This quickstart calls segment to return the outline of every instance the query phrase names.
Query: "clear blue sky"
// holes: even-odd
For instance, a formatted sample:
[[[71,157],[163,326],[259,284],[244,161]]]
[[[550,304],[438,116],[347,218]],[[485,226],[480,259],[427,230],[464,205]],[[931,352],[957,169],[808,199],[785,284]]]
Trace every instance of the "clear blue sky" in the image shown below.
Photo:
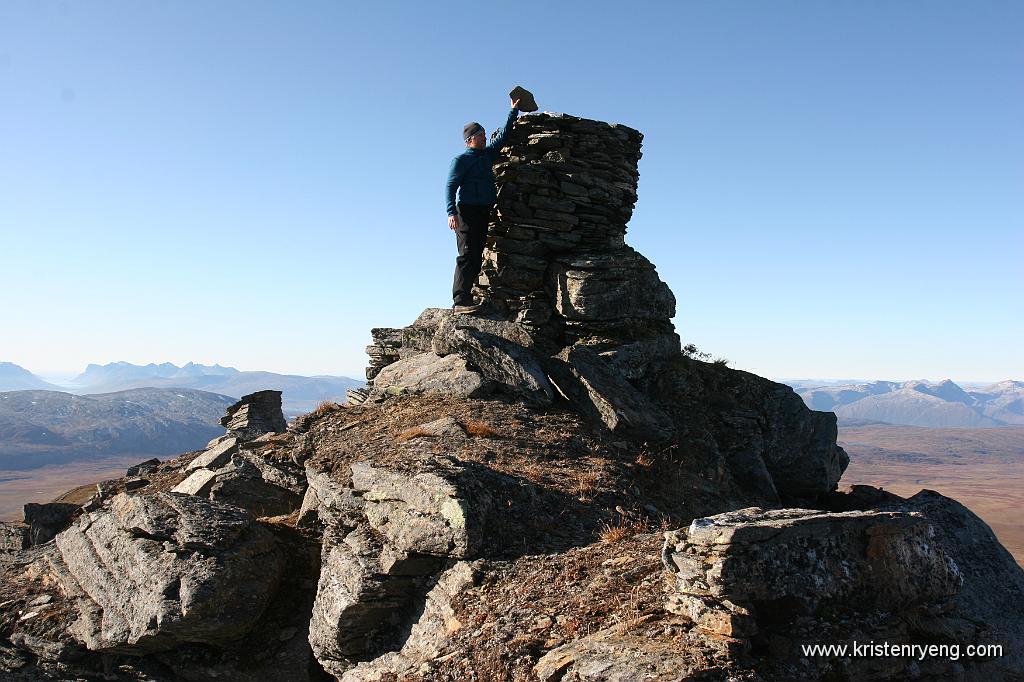
[[[1024,379],[1024,4],[1017,2],[790,1],[433,3],[104,1],[3,0],[0,4],[0,268],[3,329],[0,357],[41,373],[81,370],[87,362],[217,362],[245,369],[360,376],[370,327],[407,325],[423,307],[448,305],[455,243],[445,221],[441,187],[464,122],[478,119],[489,129],[503,121],[511,87],[520,83],[535,92],[541,108],[631,125],[646,134],[637,207],[626,239],[653,261],[678,298],[677,328],[683,338],[739,367],[771,377],[945,378],[975,380]]]

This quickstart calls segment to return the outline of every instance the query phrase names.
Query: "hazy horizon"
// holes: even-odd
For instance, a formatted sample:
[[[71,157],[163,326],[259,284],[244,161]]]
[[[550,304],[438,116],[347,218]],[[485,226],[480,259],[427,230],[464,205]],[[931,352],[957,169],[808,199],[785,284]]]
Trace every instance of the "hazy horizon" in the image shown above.
[[[943,376],[921,376],[899,377],[880,376],[856,378],[836,377],[774,376],[767,377],[782,384],[788,381],[799,382],[848,383],[868,383],[876,381],[907,382],[919,380],[933,382],[939,382],[949,379],[961,386],[969,385],[976,386],[990,385],[1009,380],[1022,381],[1024,377],[1005,377],[991,380],[981,379],[961,379],[956,377],[941,375]],[[85,370],[85,364],[79,370],[49,371],[41,371],[6,358],[0,358],[0,362],[8,361],[23,367],[44,380],[59,385],[67,385]],[[219,364],[225,367],[230,367],[243,371],[262,371],[280,374],[297,374],[301,376],[342,376],[359,380],[363,377],[362,368],[355,374],[331,374],[327,372],[319,372],[311,374],[302,374],[263,367],[257,368],[243,368],[228,362],[193,362],[197,364],[210,365]],[[153,363],[158,365],[168,361],[154,361],[131,364],[147,365]],[[188,361],[171,363],[183,367]],[[107,364],[105,363],[86,363],[90,364]]]

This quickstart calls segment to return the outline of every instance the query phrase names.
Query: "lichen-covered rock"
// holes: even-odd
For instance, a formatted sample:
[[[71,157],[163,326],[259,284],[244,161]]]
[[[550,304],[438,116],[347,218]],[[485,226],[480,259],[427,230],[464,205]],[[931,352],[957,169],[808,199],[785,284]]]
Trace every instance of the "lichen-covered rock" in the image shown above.
[[[79,606],[81,615],[73,633],[92,650],[138,654],[168,649],[185,642],[228,643],[247,633],[272,597],[280,576],[283,559],[272,535],[257,524],[249,513],[231,506],[212,503],[197,497],[166,492],[144,495],[117,494],[103,509],[85,515],[55,538],[60,560],[68,568],[63,577],[66,592],[83,594]]]
[[[667,534],[663,560],[676,582],[667,609],[688,618],[699,628],[713,634],[743,639],[757,632],[759,617],[773,620],[818,615],[822,609],[873,610],[898,610],[925,603],[944,603],[957,594],[964,579],[961,570],[935,539],[934,529],[927,519],[917,513],[857,511],[838,513],[799,509],[764,510],[755,507],[694,520],[688,529]]]
[[[484,540],[487,517],[494,505],[486,481],[476,476],[463,465],[446,458],[435,458],[410,471],[400,471],[374,466],[368,463],[352,464],[352,489],[361,495],[368,524],[400,552],[455,558],[468,558],[478,551]]]
[[[340,484],[330,475],[307,465],[306,470],[307,486],[299,512],[298,523],[303,526],[321,525],[338,522],[340,518],[362,509],[363,503],[361,496],[357,496],[350,486]]]
[[[309,642],[318,661],[331,674],[339,677],[359,662],[374,658],[395,644],[404,611],[410,609],[418,591],[425,591],[425,577],[438,570],[444,561],[439,557],[423,557],[412,563],[399,560],[368,527],[362,526],[352,531],[332,525],[324,535],[321,573],[309,628]]]

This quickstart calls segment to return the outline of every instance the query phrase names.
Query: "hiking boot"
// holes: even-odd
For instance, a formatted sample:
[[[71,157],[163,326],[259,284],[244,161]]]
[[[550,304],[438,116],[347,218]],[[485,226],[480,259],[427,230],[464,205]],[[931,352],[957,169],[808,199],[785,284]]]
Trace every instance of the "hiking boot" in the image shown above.
[[[453,306],[453,310],[454,314],[469,314],[477,312],[483,307],[483,303],[472,303],[470,304],[457,304]]]

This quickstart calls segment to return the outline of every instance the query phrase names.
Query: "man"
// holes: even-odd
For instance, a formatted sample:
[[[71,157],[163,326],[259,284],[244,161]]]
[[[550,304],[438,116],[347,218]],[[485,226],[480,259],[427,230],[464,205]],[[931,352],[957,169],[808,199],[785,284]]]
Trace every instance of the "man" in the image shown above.
[[[504,144],[510,129],[517,117],[519,100],[511,101],[511,110],[505,125],[491,143],[487,144],[484,128],[478,123],[472,122],[464,126],[463,135],[467,149],[452,160],[445,191],[449,228],[456,232],[458,251],[453,286],[454,313],[458,314],[473,313],[483,305],[475,302],[471,290],[479,275],[490,215],[496,202],[495,178],[492,167],[497,154]],[[458,203],[455,197],[458,190]]]

